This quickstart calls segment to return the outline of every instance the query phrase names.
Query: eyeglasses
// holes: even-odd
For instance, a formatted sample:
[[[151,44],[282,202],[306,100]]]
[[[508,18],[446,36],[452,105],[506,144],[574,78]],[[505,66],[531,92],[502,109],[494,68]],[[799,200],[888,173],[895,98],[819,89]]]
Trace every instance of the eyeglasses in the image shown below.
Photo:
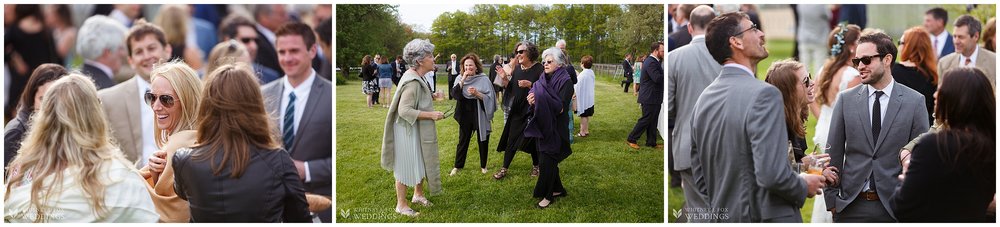
[[[887,55],[888,54],[878,54],[876,55],[868,56],[859,58],[855,58],[851,60],[854,65],[856,66],[860,66],[859,62],[860,63],[862,63],[866,65],[871,64],[871,62],[872,58],[876,57],[881,58]]]
[[[257,40],[257,38],[252,38],[246,37],[248,38],[242,38],[238,39],[243,43],[246,44],[252,42],[256,42]]]
[[[752,23],[750,28],[747,29],[737,33],[731,36],[739,36],[744,33],[751,30],[756,30],[758,28],[757,25]]]
[[[160,95],[158,96],[154,94],[149,91],[147,91],[144,96],[145,100],[146,103],[151,106],[159,99],[160,102],[164,107],[169,108],[173,107],[175,99],[173,96],[167,95]]]

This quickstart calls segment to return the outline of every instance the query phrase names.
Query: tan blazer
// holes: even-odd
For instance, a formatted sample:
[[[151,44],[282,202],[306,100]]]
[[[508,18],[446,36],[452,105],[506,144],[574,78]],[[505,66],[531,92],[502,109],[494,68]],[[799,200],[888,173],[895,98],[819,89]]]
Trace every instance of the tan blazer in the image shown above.
[[[384,128],[381,159],[381,167],[392,172],[395,164],[394,124],[399,117],[415,122],[420,135],[422,156],[425,166],[425,173],[429,188],[432,194],[437,194],[441,193],[440,165],[438,157],[438,145],[435,122],[431,120],[421,120],[417,119],[419,112],[428,111],[434,111],[432,97],[428,86],[414,70],[408,70],[400,80],[398,89],[391,102]]]
[[[978,46],[978,55],[976,58],[975,67],[983,71],[995,88],[996,85],[996,69],[995,71],[996,58],[995,53]],[[959,52],[956,51],[943,57],[939,60],[938,75],[943,77],[945,72],[952,68],[960,66],[960,62]]]
[[[178,197],[174,190],[174,171],[172,167],[172,159],[176,149],[190,147],[195,145],[197,133],[193,130],[188,130],[175,133],[168,138],[168,142],[161,149],[166,152],[166,166],[163,171],[158,175],[151,175],[148,167],[143,167],[140,171],[143,176],[151,176],[144,179],[147,181],[147,190],[150,194],[157,212],[160,216],[160,222],[181,223],[185,223],[190,221],[190,211],[189,202]]]
[[[120,148],[128,160],[134,163],[142,158],[142,132],[140,108],[144,108],[144,103],[136,102],[140,92],[137,87],[137,80],[142,79],[137,76],[111,87],[98,91],[98,95],[102,103],[114,140]]]

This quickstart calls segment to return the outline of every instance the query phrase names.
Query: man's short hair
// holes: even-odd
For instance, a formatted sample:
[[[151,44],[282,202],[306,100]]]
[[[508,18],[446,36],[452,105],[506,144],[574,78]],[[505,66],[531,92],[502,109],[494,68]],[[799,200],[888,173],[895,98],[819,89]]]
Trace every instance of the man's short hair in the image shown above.
[[[925,12],[925,15],[932,15],[933,18],[937,20],[941,20],[943,24],[947,24],[948,16],[948,15],[947,11],[942,8],[938,7],[935,7]]]
[[[956,19],[954,23],[954,27],[967,26],[970,37],[977,36],[981,36],[982,26],[981,22],[974,17],[970,15],[966,14],[967,15],[962,15]]]
[[[167,44],[165,34],[162,29],[158,26],[152,23],[147,22],[145,19],[138,19],[133,25],[130,29],[126,37],[126,45],[129,58],[132,56],[132,44],[131,42],[140,40],[144,38],[149,35],[153,35],[154,37],[161,45],[166,46]]]
[[[279,28],[276,32],[276,37],[288,36],[293,35],[301,36],[307,48],[312,48],[316,42],[316,38],[315,34],[309,26],[303,23],[297,22],[292,22],[284,25]]]
[[[897,50],[896,46],[893,42],[891,37],[880,30],[874,29],[876,30],[867,30],[862,33],[859,39],[858,44],[865,43],[872,43],[876,46],[878,54],[881,55],[891,54],[891,58],[892,62],[896,61],[897,54]]]

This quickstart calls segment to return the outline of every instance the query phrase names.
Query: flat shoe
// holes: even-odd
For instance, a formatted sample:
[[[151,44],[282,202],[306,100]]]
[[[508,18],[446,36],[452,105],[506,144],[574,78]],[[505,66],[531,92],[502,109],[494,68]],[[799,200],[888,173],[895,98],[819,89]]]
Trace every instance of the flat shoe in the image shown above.
[[[410,208],[408,208],[401,210],[401,209],[397,207],[394,211],[402,215],[410,217],[415,217],[420,214],[419,213]]]
[[[412,198],[411,203],[418,204],[424,206],[432,206],[433,204],[425,197],[413,197],[413,200]]]

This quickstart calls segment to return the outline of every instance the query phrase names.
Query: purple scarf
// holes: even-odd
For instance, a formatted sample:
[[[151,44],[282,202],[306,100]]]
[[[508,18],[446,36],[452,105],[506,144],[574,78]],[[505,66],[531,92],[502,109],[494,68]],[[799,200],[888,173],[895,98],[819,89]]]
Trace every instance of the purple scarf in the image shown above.
[[[556,125],[556,120],[560,113],[564,111],[563,101],[559,95],[559,91],[566,82],[571,79],[565,67],[559,67],[553,74],[550,79],[543,73],[528,92],[534,94],[535,102],[532,109],[534,114],[527,126],[524,133],[525,137],[533,138],[537,138],[538,151],[549,152],[558,152],[561,144],[560,141],[561,137],[556,129],[558,127],[567,127],[563,125],[560,126]]]

